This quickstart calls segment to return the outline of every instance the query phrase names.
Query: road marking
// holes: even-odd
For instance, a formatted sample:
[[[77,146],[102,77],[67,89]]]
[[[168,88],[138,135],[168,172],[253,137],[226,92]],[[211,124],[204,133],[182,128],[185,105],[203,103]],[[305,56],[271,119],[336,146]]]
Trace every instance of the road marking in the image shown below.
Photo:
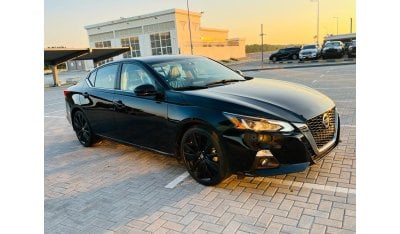
[[[317,80],[313,80],[312,84],[315,84],[313,83],[317,82]]]
[[[59,104],[64,103],[66,102],[57,102],[55,103],[43,105],[45,106],[49,106]]]
[[[169,188],[170,189],[174,188],[174,187],[185,179],[189,176],[189,174],[187,171],[185,172],[166,185],[165,188]]]
[[[356,128],[356,125],[342,125],[340,126],[345,127]]]
[[[322,74],[321,73],[320,78],[324,77],[324,74]]]
[[[58,111],[54,111],[46,113],[45,114],[45,115],[58,112],[64,111],[66,110],[56,110]]]
[[[64,116],[43,116],[46,118],[67,118]]]
[[[305,188],[320,190],[324,190],[327,191],[345,193],[356,194],[356,190],[342,187],[337,187],[325,185],[315,184],[299,182],[300,181],[292,181],[279,179],[269,178],[268,179],[271,183],[288,185],[291,188],[295,187],[300,188],[304,187]]]

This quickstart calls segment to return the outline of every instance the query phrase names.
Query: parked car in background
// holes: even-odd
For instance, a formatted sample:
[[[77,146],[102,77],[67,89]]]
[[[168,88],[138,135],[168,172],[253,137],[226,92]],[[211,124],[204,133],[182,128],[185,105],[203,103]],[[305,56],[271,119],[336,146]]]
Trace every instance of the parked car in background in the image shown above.
[[[343,57],[344,53],[344,44],[340,41],[327,41],[323,47],[321,54],[323,59],[330,58],[339,58]]]
[[[356,57],[356,40],[353,40],[351,45],[349,46],[348,53],[348,57]]]
[[[266,176],[303,171],[310,165],[320,160],[339,144],[340,122],[335,103],[328,97],[318,91],[305,86],[284,81],[246,77],[215,61],[204,57],[194,56],[165,56],[142,57],[111,62],[95,69],[84,79],[64,91],[66,106],[66,115],[80,143],[84,146],[89,146],[100,137],[178,157],[182,160],[191,176],[198,182],[205,185],[216,185],[233,173],[249,175]]]
[[[300,47],[288,47],[279,50],[276,52],[270,55],[269,59],[274,62],[281,60],[288,60],[292,59],[295,60],[299,58],[299,53],[301,49]]]
[[[318,46],[315,44],[306,44],[308,45],[303,45],[299,53],[299,58],[300,60],[311,59],[317,59],[319,56],[320,51]]]
[[[345,42],[344,45],[344,54],[348,54],[348,52],[349,46],[353,43],[351,41],[349,42]]]

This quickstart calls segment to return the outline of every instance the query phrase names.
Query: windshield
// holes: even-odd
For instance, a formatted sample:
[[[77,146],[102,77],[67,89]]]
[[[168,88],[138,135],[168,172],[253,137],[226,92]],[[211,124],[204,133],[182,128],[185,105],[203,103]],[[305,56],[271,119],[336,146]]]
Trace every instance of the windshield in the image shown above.
[[[182,90],[190,88],[206,88],[216,84],[227,84],[231,81],[245,81],[244,77],[220,64],[212,60],[205,58],[188,58],[190,59],[174,60],[162,63],[152,64],[153,69],[161,75],[167,82],[171,88],[179,90],[180,89]]]
[[[329,42],[327,43],[326,43],[325,47],[331,47],[340,46],[340,43],[338,42]]]
[[[304,45],[302,49],[304,50],[309,49],[316,49],[316,46],[314,45],[306,45],[305,46]]]

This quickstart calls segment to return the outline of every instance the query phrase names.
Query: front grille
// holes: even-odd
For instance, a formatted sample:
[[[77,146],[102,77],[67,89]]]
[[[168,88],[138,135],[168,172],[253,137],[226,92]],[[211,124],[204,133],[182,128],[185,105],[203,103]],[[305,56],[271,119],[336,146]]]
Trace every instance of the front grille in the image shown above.
[[[316,142],[318,148],[320,148],[327,144],[327,143],[333,139],[335,132],[336,128],[335,123],[335,108],[332,109],[322,114],[311,119],[306,122],[308,127],[310,130],[315,142]],[[326,114],[329,119],[329,125],[327,128],[324,123],[323,118],[325,114]]]

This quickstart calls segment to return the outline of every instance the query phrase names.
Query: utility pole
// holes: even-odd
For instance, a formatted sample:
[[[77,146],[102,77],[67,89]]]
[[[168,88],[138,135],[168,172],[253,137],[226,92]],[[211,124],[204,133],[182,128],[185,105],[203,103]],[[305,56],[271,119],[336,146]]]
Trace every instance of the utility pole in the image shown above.
[[[352,33],[352,18],[350,18],[350,33]]]
[[[317,45],[319,45],[319,0],[311,0],[311,2],[317,2]]]
[[[338,35],[338,23],[339,17],[332,17],[336,19],[337,23],[337,34],[335,35]]]
[[[261,35],[260,33],[261,39],[261,49],[262,63],[263,65],[264,59],[264,55],[263,51],[264,53],[263,47],[263,43],[264,45],[263,40],[264,35],[267,35],[263,33],[263,24],[261,24]]]
[[[192,38],[191,29],[191,25],[189,11],[189,5],[188,0],[187,1],[187,10],[188,20],[189,26],[190,42],[191,53],[193,56],[193,49]]]

